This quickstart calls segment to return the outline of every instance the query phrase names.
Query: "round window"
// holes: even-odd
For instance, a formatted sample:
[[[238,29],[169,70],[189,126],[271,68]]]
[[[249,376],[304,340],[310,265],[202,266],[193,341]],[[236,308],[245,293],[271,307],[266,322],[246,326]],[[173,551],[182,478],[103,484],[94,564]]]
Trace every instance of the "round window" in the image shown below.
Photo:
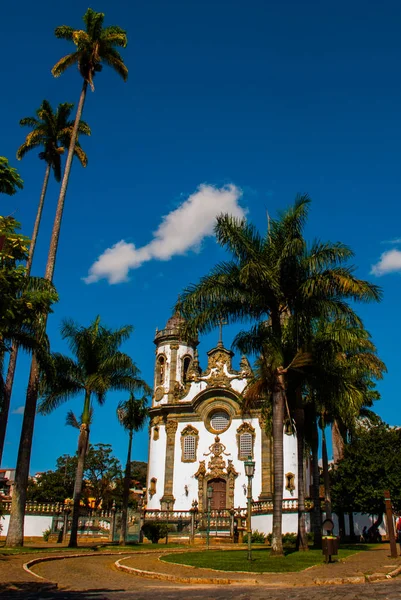
[[[230,424],[230,418],[228,414],[224,411],[218,411],[213,414],[210,418],[210,425],[213,430],[217,432],[221,432],[226,430]]]

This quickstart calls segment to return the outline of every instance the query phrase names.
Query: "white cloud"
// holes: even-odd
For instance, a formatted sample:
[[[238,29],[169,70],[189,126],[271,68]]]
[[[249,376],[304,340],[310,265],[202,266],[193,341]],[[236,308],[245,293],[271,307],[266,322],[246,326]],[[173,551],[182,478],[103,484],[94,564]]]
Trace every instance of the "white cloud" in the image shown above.
[[[177,208],[162,218],[162,222],[154,233],[151,242],[140,248],[136,248],[134,244],[121,240],[111,247],[105,250],[90,268],[88,276],[84,280],[87,284],[92,283],[104,278],[111,284],[121,283],[128,280],[129,270],[138,268],[143,264],[151,260],[168,260],[177,255],[182,255],[191,250],[196,252],[200,251],[200,245],[204,238],[212,236],[216,218],[220,214],[227,213],[240,218],[245,215],[245,210],[238,204],[243,192],[233,184],[219,188],[209,185],[203,184]]]
[[[371,273],[377,276],[381,276],[390,273],[397,272],[401,272],[401,250],[395,249],[383,252],[378,263],[372,266]]]
[[[396,239],[389,240],[385,240],[380,243],[384,244],[401,244],[401,238],[394,238]]]
[[[12,411],[12,414],[19,415],[23,415],[24,413],[24,406],[20,406]]]

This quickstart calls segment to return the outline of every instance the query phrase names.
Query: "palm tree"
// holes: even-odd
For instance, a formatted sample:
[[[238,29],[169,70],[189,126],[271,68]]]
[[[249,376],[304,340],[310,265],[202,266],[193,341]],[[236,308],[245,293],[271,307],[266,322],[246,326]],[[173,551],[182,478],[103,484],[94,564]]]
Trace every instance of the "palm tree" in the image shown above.
[[[36,351],[42,363],[48,347],[47,336],[37,337],[40,316],[50,311],[51,304],[57,301],[57,294],[52,284],[44,279],[26,276],[26,269],[22,266],[28,257],[29,239],[18,232],[20,225],[13,217],[0,217],[0,375],[0,462],[4,446],[4,437],[9,407],[9,398],[6,393],[6,386],[3,375],[3,368],[6,355],[10,353],[15,345],[19,343],[24,350],[30,352]]]
[[[219,324],[221,317],[230,322],[249,321],[258,323],[253,330],[240,336],[238,345],[263,353],[262,339],[266,336],[275,354],[267,360],[274,366],[270,391],[276,391],[273,407],[274,468],[274,482],[280,481],[282,460],[282,421],[290,368],[298,360],[304,361],[307,353],[311,319],[352,312],[345,300],[378,300],[381,296],[378,288],[353,276],[352,269],[344,264],[352,255],[351,250],[342,244],[324,244],[315,241],[309,248],[303,237],[303,230],[307,219],[309,200],[308,196],[299,196],[292,207],[277,220],[272,220],[267,234],[263,237],[249,224],[226,215],[218,218],[215,230],[218,243],[234,255],[231,261],[219,264],[197,284],[186,289],[176,308],[189,322],[190,326],[202,332],[208,331]],[[282,503],[282,490],[277,482],[274,493],[272,549],[274,554],[282,554],[281,527]],[[305,518],[303,472],[301,467],[298,491],[300,533],[303,537],[301,546],[306,547],[305,529],[302,525]],[[296,425],[300,440],[298,446],[299,459],[303,468],[303,438],[302,423]]]
[[[83,84],[78,105],[62,180],[52,232],[44,279],[53,280],[57,252],[65,198],[81,119],[88,85],[94,90],[93,79],[96,73],[102,71],[102,63],[111,66],[126,82],[128,71],[116,47],[125,47],[127,43],[126,31],[117,26],[110,26],[103,29],[104,14],[96,12],[89,8],[83,17],[86,31],[66,26],[56,27],[55,36],[73,42],[76,47],[75,51],[59,60],[52,70],[53,76],[58,77],[71,66],[76,64],[83,79]],[[24,415],[16,468],[14,491],[7,540],[8,547],[23,546],[23,529],[26,489],[29,473],[30,458],[38,394],[39,368],[34,354],[32,361],[27,390]],[[42,326],[46,327],[46,320]]]
[[[386,369],[385,364],[378,358],[376,348],[372,342],[370,336],[361,323],[353,325],[340,317],[333,321],[319,322],[315,333],[314,346],[313,350],[316,357],[310,379],[311,392],[322,435],[322,455],[325,495],[326,517],[331,518],[331,499],[326,434],[326,426],[336,422],[343,431],[353,431],[360,416],[364,409],[371,406],[375,400],[379,399],[379,395],[375,388],[375,380],[381,380]]]
[[[23,181],[20,176],[17,170],[9,165],[8,159],[0,156],[0,192],[9,195],[14,195],[17,191],[17,189],[23,189]]]
[[[104,15],[89,8],[83,17],[86,31],[64,25],[56,28],[55,33],[57,38],[73,42],[76,47],[74,52],[63,57],[52,67],[52,74],[57,78],[71,66],[77,64],[79,72],[83,79],[83,83],[78,105],[61,186],[51,240],[45,277],[51,280],[53,276],[64,204],[79,128],[88,86],[94,91],[93,81],[95,74],[101,71],[104,64],[108,65],[126,81],[128,76],[128,70],[121,56],[116,47],[127,47],[127,36],[125,31],[117,26],[103,27]]]
[[[88,448],[93,397],[101,406],[104,402],[108,391],[115,390],[125,390],[133,392],[147,388],[145,383],[139,376],[139,371],[129,356],[119,350],[122,343],[129,338],[133,328],[129,325],[116,330],[109,329],[102,325],[99,316],[86,328],[68,320],[63,322],[61,329],[62,338],[66,340],[74,358],[57,353],[53,354],[53,376],[43,376],[41,383],[42,398],[38,410],[42,414],[48,414],[63,403],[76,396],[83,395],[84,401],[78,443],[78,461],[74,488],[72,524],[69,547],[77,547],[78,524],[85,459]]]
[[[39,158],[46,163],[45,173],[28,255],[26,267],[26,276],[30,275],[35,248],[51,169],[57,182],[61,180],[61,156],[70,145],[73,123],[70,117],[74,104],[64,103],[59,105],[55,112],[47,100],[44,100],[41,105],[36,111],[36,117],[24,117],[20,122],[20,126],[28,126],[33,129],[26,137],[25,142],[18,148],[17,157],[19,161],[30,151],[39,147],[44,149],[39,153]],[[2,418],[0,424],[0,462],[4,444],[10,404],[18,354],[18,345],[13,345],[10,354],[4,392],[4,400]],[[87,156],[77,140],[74,153],[84,168],[87,164]],[[80,121],[78,130],[81,135],[90,135],[90,128],[85,122]]]
[[[128,400],[120,402],[117,408],[117,416],[120,423],[129,434],[127,458],[124,477],[121,520],[120,545],[126,545],[127,531],[127,518],[129,497],[129,493],[131,478],[131,451],[132,447],[133,433],[141,430],[144,426],[148,418],[149,414],[147,406],[147,397],[137,400],[132,393]]]
[[[42,104],[36,111],[36,116],[22,118],[19,125],[29,127],[33,130],[27,135],[24,142],[17,150],[17,159],[20,160],[33,149],[44,148],[39,154],[39,159],[44,161],[46,165],[45,174],[32,236],[27,265],[27,273],[30,273],[39,228],[51,169],[57,182],[61,181],[61,156],[70,146],[74,123],[70,116],[74,105],[69,103],[59,104],[55,112],[47,99],[43,100]],[[73,153],[78,159],[83,167],[87,166],[88,159],[77,139]],[[82,135],[91,135],[90,127],[83,120],[78,123],[78,133]]]

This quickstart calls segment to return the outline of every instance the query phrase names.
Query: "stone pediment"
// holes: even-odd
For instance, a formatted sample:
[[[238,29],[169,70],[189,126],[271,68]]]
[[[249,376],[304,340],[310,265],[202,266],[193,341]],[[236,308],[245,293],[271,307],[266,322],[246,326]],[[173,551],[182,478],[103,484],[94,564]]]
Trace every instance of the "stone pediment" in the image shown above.
[[[241,370],[237,371],[232,368],[232,358],[234,354],[233,352],[221,346],[212,349],[207,353],[208,357],[208,365],[205,371],[198,375],[197,380],[200,381],[205,381],[208,387],[230,387],[231,380],[247,378],[252,375],[252,370],[246,357],[242,357],[240,365]]]

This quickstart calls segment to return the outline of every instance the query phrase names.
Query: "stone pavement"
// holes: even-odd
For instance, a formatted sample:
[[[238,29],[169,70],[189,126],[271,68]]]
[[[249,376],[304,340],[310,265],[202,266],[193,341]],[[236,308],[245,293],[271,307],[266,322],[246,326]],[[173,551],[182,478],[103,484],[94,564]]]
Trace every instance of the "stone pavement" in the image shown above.
[[[388,546],[384,545],[377,550],[361,553],[349,558],[343,563],[319,566],[297,574],[275,574],[262,575],[242,574],[246,577],[261,580],[259,585],[249,585],[245,582],[239,586],[229,585],[187,585],[141,578],[117,571],[113,565],[119,556],[93,555],[38,564],[33,567],[34,572],[46,578],[47,582],[36,580],[22,569],[23,563],[39,555],[25,555],[0,557],[0,600],[153,600],[163,597],[163,600],[212,600],[228,600],[234,597],[238,600],[340,600],[401,600],[401,577],[382,583],[368,583],[356,585],[310,586],[314,577],[326,575],[328,569],[330,575],[340,576],[351,574],[390,570],[401,563],[400,559],[389,559]],[[159,569],[163,564],[150,554],[146,556],[138,553],[127,561],[138,568],[139,564],[150,566],[155,561]],[[195,570],[180,566],[181,571],[187,573]],[[164,563],[168,573],[174,566]],[[51,582],[58,583],[58,589],[52,586]],[[232,577],[238,578],[239,574],[233,572]],[[195,569],[199,572],[204,569]]]

